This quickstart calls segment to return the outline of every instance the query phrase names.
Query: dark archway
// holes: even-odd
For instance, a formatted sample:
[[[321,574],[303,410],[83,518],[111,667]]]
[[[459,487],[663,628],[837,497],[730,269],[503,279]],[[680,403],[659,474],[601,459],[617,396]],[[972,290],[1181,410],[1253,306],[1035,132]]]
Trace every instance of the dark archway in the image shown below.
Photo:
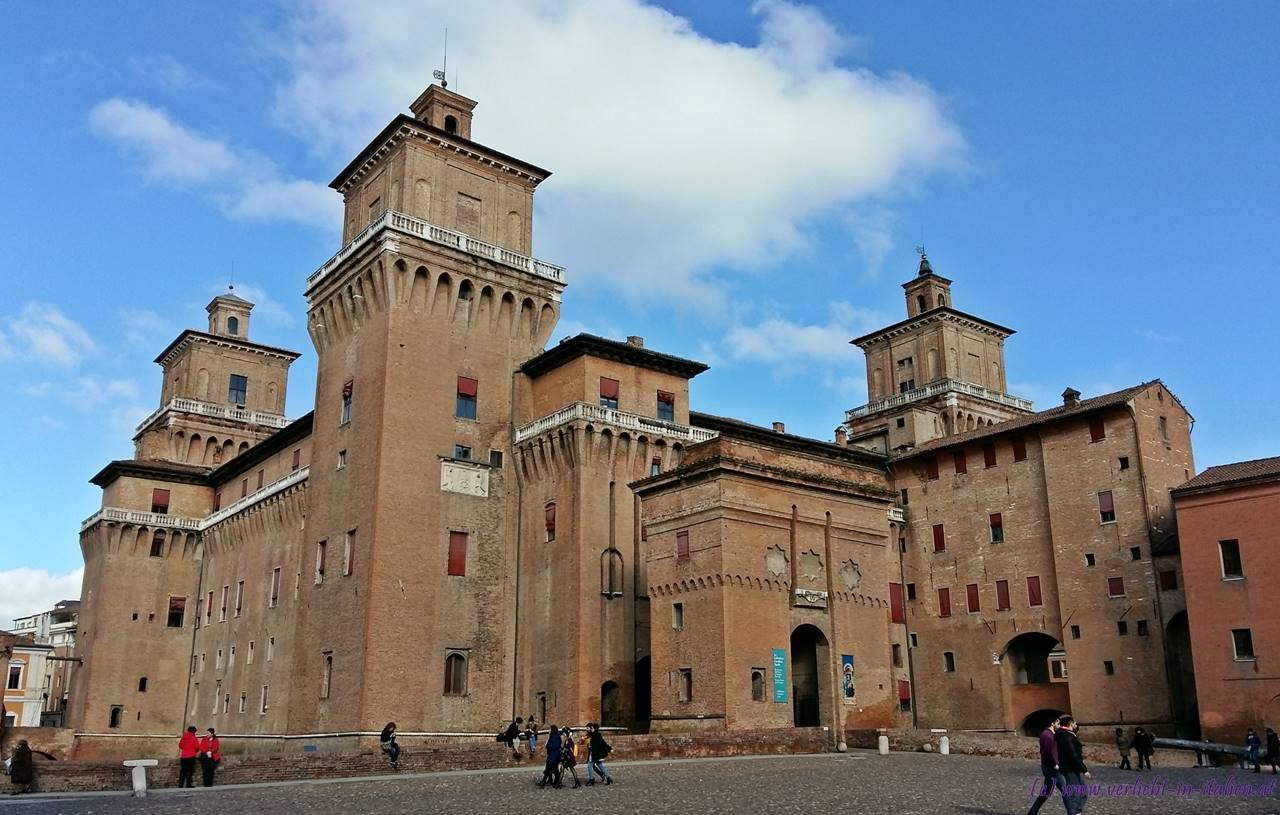
[[[822,720],[820,666],[826,665],[828,642],[823,633],[815,626],[806,624],[796,628],[791,635],[791,674],[794,724],[798,727],[815,727],[820,725]]]
[[[1166,660],[1171,693],[1171,703],[1176,732],[1179,737],[1196,739],[1200,737],[1194,670],[1192,659],[1189,625],[1186,611],[1181,611],[1171,617],[1166,628]]]
[[[1054,720],[1063,715],[1063,711],[1052,709],[1040,709],[1026,716],[1019,728],[1019,732],[1028,736],[1037,736]]]
[[[620,707],[621,702],[619,684],[611,680],[602,685],[600,695],[601,704],[600,717],[600,725],[612,727],[622,726]]]
[[[1049,683],[1050,679],[1049,656],[1058,643],[1052,636],[1038,632],[1028,632],[1015,637],[1006,645],[1005,658],[1010,670],[1010,681],[1015,685]]]
[[[634,693],[635,729],[643,731],[648,729],[651,713],[651,662],[650,657],[646,656],[635,662]]]

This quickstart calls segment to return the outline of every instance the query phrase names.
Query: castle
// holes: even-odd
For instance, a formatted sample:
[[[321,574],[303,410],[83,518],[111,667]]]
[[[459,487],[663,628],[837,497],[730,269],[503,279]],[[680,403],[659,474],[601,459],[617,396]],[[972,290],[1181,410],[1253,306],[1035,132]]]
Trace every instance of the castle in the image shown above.
[[[209,302],[207,331],[186,330],[155,358],[164,371],[159,408],[138,427],[135,458],[108,463],[93,479],[104,500],[80,531],[85,570],[69,724],[87,736],[172,735],[191,722],[263,744],[280,736],[371,733],[395,719],[403,732],[490,734],[514,715],[676,732],[826,725],[836,740],[844,729],[906,726],[1033,730],[1049,715],[1069,710],[1089,728],[1136,722],[1169,733],[1195,716],[1169,494],[1193,473],[1189,414],[1159,380],[1093,399],[1068,389],[1062,405],[1042,412],[1007,391],[1002,345],[1012,330],[954,308],[950,283],[924,259],[905,289],[907,319],[854,341],[866,352],[869,404],[848,411],[830,443],[691,410],[688,383],[707,366],[626,341],[579,335],[546,348],[559,316],[565,270],[530,256],[534,191],[549,172],[472,140],[473,101],[433,84],[332,181],[345,203],[343,248],[306,280],[307,326],[318,360],[314,411],[290,422],[283,414],[289,370],[298,353],[251,340],[251,304],[229,292]]]

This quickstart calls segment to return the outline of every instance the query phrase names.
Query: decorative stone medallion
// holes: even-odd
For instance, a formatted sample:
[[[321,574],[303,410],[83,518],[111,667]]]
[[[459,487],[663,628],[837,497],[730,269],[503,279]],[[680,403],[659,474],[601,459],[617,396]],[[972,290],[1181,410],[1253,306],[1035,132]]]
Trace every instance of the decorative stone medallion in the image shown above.
[[[854,591],[860,586],[862,579],[862,573],[858,564],[851,560],[843,563],[840,570],[840,575],[844,584],[849,591]]]
[[[799,554],[798,568],[799,576],[811,583],[817,582],[822,577],[823,571],[823,566],[821,558],[815,551],[811,550],[810,551]]]
[[[765,566],[767,571],[776,576],[781,576],[787,568],[787,560],[783,551],[780,547],[775,545],[766,550],[765,561]]]

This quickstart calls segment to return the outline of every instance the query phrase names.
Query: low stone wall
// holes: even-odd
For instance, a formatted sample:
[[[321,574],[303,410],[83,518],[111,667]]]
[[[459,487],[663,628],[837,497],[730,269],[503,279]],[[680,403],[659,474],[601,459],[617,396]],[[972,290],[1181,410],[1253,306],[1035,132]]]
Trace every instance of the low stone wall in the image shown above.
[[[929,730],[892,729],[884,732],[889,736],[891,751],[921,751],[927,745],[937,752],[941,735],[948,735],[951,753],[961,754],[1006,757],[1039,761],[1038,738],[1009,733],[961,731],[933,732]],[[1106,764],[1118,759],[1118,754],[1114,746],[1084,742],[1083,746],[1086,763]],[[880,731],[874,730],[847,731],[846,736],[848,746],[872,749],[877,748]]]
[[[668,735],[623,735],[609,738],[614,750],[609,760],[681,758],[771,754],[821,753],[826,750],[826,734],[820,727],[736,733]],[[366,776],[393,772],[375,744],[354,752],[302,752],[299,742],[291,742],[294,753],[241,755],[225,754],[216,779],[218,784]],[[400,761],[402,773],[540,766],[542,758],[513,760],[511,752],[491,739],[486,745],[469,742],[443,744],[413,738],[400,740],[403,751]],[[38,790],[51,792],[129,789],[128,773],[119,761],[39,762]],[[159,765],[148,772],[151,787],[175,787],[180,763],[172,757],[160,759]]]
[[[19,741],[25,739],[33,750],[50,754],[60,761],[72,756],[75,745],[75,734],[73,729],[48,727],[12,727],[5,730],[3,743],[0,747],[6,757]]]

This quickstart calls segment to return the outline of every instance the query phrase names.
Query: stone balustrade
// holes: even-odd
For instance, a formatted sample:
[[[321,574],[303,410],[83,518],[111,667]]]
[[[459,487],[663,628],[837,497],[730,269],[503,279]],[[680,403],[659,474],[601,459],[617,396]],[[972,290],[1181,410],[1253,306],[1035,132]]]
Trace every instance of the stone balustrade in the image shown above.
[[[894,395],[845,411],[845,421],[850,422],[863,417],[950,392],[966,394],[1028,412],[1033,411],[1033,403],[1028,400],[984,388],[964,381],[953,379],[944,379],[907,392]]]
[[[84,520],[81,525],[82,532],[100,521],[109,521],[151,527],[164,527],[195,531],[203,531],[230,517],[307,479],[309,474],[309,467],[301,467],[253,492],[203,519],[191,518],[110,507],[104,507]]]
[[[226,419],[278,429],[285,427],[290,421],[282,415],[250,410],[238,405],[218,404],[183,398],[175,398],[155,411],[137,426],[136,432],[141,432],[156,422],[168,412],[186,412],[215,418]]]
[[[608,425],[614,428],[662,436],[696,443],[714,438],[719,434],[715,431],[682,425],[671,422],[582,402],[575,402],[549,415],[516,429],[514,443],[518,444],[547,432],[557,427],[579,420]]]

